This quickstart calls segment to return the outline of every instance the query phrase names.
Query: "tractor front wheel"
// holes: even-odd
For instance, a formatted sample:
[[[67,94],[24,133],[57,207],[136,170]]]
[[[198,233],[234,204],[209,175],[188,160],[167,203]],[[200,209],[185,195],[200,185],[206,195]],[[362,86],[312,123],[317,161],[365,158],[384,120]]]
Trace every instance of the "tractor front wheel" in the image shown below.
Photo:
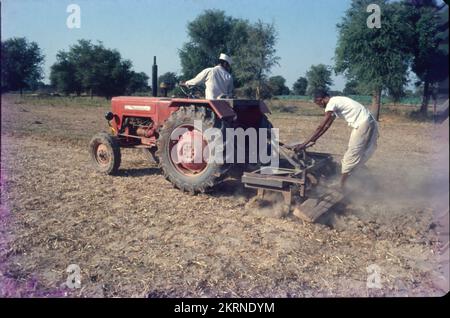
[[[117,141],[116,137],[110,135],[106,133],[97,133],[91,140],[89,146],[89,152],[94,166],[96,170],[102,173],[110,175],[116,174],[120,165],[121,161],[121,155],[119,143]]]

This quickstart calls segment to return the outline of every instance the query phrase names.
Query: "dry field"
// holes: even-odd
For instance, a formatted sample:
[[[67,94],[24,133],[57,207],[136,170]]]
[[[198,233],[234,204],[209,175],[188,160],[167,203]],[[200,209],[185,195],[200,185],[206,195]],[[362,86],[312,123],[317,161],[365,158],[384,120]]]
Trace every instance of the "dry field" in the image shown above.
[[[0,272],[0,297],[32,297],[55,296],[84,297],[251,297],[438,296],[448,292],[448,243],[448,204],[449,195],[448,182],[448,120],[442,125],[409,121],[399,116],[385,115],[380,123],[379,148],[368,164],[372,177],[370,181],[357,177],[348,181],[355,190],[348,205],[333,216],[330,224],[304,224],[290,217],[278,218],[245,206],[254,193],[243,189],[236,180],[226,180],[213,193],[191,196],[180,192],[164,179],[155,165],[147,161],[140,151],[124,150],[120,176],[102,176],[92,170],[87,150],[89,139],[95,133],[107,129],[103,114],[108,108],[103,105],[99,107],[34,104],[12,96],[2,96],[1,147]],[[304,115],[276,112],[271,118],[283,141],[304,140],[322,119],[312,110]],[[342,121],[337,121],[313,149],[336,154],[336,161],[345,150],[350,131]],[[81,270],[81,289],[65,288],[68,264],[78,264]],[[379,273],[381,288],[367,288],[368,279]]]

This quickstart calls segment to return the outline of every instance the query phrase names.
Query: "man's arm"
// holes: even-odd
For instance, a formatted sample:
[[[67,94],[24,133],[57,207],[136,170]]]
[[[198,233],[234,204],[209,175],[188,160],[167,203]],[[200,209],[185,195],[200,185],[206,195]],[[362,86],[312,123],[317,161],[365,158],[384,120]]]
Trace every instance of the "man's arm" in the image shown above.
[[[321,130],[320,134],[319,134],[313,138],[311,138],[312,140],[310,141],[314,142],[324,134],[330,127],[334,121],[336,117],[334,116],[333,112],[326,112],[325,114],[325,118],[322,124],[320,125],[322,129]],[[319,126],[318,130],[320,128]]]
[[[315,143],[317,139],[319,139],[329,128],[333,122],[335,118],[333,112],[329,111],[325,112],[325,116],[323,120],[311,137],[305,142],[302,144],[295,147],[295,150],[299,151],[307,146],[311,143]]]
[[[195,86],[204,82],[205,82],[206,79],[208,74],[209,74],[210,68],[207,68],[202,71],[194,78],[185,82],[186,85],[191,86]]]

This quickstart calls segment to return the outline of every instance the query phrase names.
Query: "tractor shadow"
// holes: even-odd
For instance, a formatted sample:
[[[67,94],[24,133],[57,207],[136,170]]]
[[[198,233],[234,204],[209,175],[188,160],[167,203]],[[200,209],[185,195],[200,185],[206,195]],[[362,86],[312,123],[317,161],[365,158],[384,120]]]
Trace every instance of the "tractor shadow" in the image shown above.
[[[240,179],[228,178],[222,182],[215,187],[212,191],[208,193],[210,196],[218,198],[223,197],[233,197],[240,196],[244,197],[248,199],[256,195],[257,191],[255,189],[245,188],[243,184]]]
[[[117,174],[118,177],[139,177],[155,175],[159,175],[161,174],[161,170],[159,168],[155,167],[151,167],[147,168],[137,168],[123,169],[119,169],[119,170]]]

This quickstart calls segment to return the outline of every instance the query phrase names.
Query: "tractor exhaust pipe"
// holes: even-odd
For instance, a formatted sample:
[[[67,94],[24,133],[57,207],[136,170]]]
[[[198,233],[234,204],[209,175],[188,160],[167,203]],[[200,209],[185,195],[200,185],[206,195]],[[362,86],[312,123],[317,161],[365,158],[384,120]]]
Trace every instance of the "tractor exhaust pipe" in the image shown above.
[[[154,62],[152,68],[152,95],[153,97],[157,97],[158,88],[157,83],[157,78],[158,68],[156,62],[156,56],[154,56]]]

